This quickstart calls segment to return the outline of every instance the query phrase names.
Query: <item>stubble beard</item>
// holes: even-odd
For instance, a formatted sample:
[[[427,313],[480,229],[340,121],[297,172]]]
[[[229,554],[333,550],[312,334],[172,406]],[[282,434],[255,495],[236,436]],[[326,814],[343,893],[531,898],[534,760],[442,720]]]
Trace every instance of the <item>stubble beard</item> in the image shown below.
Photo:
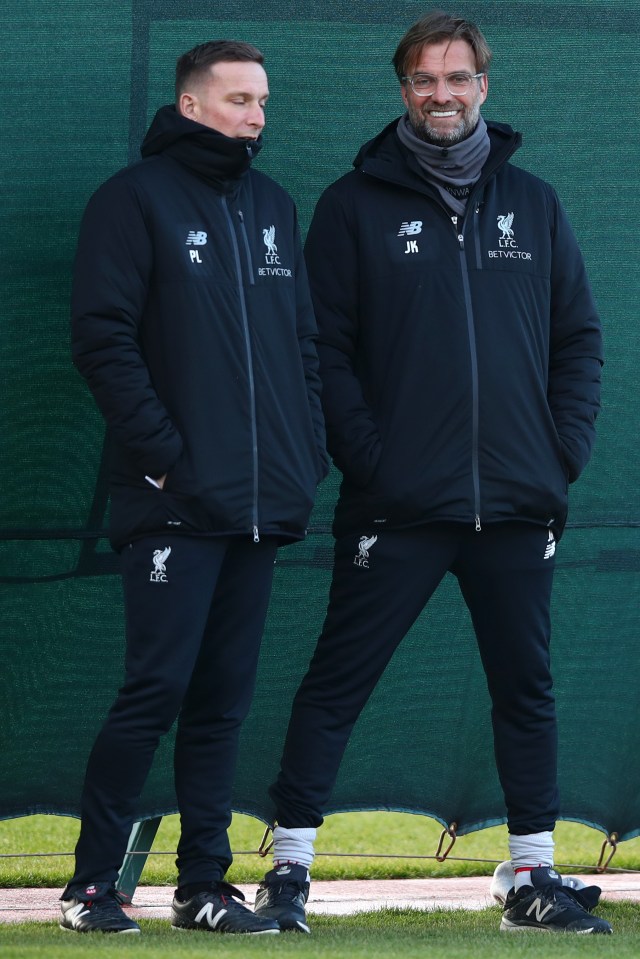
[[[461,119],[454,127],[447,131],[434,130],[424,113],[413,105],[407,107],[411,127],[418,138],[430,144],[438,146],[450,146],[462,141],[472,134],[477,126],[480,114],[480,102],[478,101],[467,108],[463,108]],[[446,106],[441,109],[446,111]]]

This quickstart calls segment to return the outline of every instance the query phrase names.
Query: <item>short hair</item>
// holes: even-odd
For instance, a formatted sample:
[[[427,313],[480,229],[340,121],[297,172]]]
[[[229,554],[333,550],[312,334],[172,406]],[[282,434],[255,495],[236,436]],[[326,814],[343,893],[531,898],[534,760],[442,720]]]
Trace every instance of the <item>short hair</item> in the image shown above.
[[[198,45],[178,58],[176,66],[175,94],[177,102],[186,88],[192,81],[201,79],[208,71],[211,66],[219,62],[228,62],[249,61],[263,65],[264,57],[261,51],[251,44],[243,41],[229,40],[213,40]]]
[[[410,27],[399,43],[392,60],[395,71],[400,81],[406,76],[424,47],[428,45],[446,40],[450,43],[459,40],[466,41],[474,51],[477,72],[487,72],[492,54],[486,40],[476,24],[461,17],[448,14],[440,10],[436,10],[424,16]]]

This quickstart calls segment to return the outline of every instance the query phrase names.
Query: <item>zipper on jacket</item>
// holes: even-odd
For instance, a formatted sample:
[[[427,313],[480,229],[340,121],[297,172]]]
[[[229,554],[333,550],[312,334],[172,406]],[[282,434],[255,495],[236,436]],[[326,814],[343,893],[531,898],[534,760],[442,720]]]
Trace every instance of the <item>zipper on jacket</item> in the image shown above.
[[[238,209],[238,218],[240,222],[241,232],[243,239],[246,255],[248,267],[250,283],[251,285],[255,285],[255,279],[250,248],[244,218],[243,212]]]
[[[457,239],[461,250],[464,250],[464,236],[462,232],[458,233],[459,226],[458,225],[458,219],[459,219],[457,215],[452,215],[451,220],[453,224],[456,231]]]
[[[464,217],[461,225],[456,215],[451,218],[458,239],[460,260],[470,351],[472,398],[472,442],[471,459],[473,490],[474,495],[475,527],[476,531],[481,531],[480,512],[479,453],[479,392],[477,355],[474,318],[465,249],[464,236]]]
[[[476,260],[476,267],[478,270],[482,270],[482,262],[480,238],[480,210],[482,205],[482,201],[478,201],[475,206],[473,218],[473,226]]]
[[[252,349],[245,296],[244,295],[242,267],[237,237],[230,212],[228,206],[226,197],[222,196],[222,203],[230,231],[236,270],[246,352],[250,402],[252,443],[253,487],[252,510],[253,523],[252,524],[253,542],[259,542],[258,519],[258,453],[255,385],[253,371]]]
[[[418,188],[420,181],[416,178],[413,183],[408,183],[406,178],[382,173],[376,169],[372,170],[365,156],[360,169],[366,174],[401,187],[415,190],[424,194],[452,220],[458,241],[471,354],[473,419],[472,432],[472,473],[474,494],[475,520],[475,530],[481,532],[478,448],[479,435],[478,390],[478,375],[475,330],[464,242],[464,224],[469,211],[473,206],[474,214],[475,248],[478,269],[482,268],[479,228],[479,215],[483,200],[476,199],[481,193],[489,179],[508,161],[519,146],[521,141],[516,134],[504,150],[493,156],[484,167],[480,178],[474,185],[467,201],[465,214],[458,226],[458,216],[450,214],[449,210],[433,189]]]
[[[471,454],[475,512],[475,521],[476,531],[480,531],[480,495],[479,472],[479,392],[477,355],[474,318],[463,240],[460,244],[460,256],[465,304],[466,308],[468,332],[470,349],[472,392],[472,449]]]

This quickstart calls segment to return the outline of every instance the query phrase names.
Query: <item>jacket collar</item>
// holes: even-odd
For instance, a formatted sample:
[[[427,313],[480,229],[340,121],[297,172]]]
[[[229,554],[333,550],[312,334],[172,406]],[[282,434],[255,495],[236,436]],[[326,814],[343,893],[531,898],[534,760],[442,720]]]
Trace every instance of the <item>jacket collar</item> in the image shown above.
[[[437,196],[437,191],[425,178],[413,154],[399,140],[396,130],[400,117],[389,124],[375,137],[362,146],[353,162],[354,168],[364,173],[407,188],[430,195]],[[487,125],[490,141],[490,151],[474,191],[482,186],[516,151],[522,143],[522,136],[509,125],[487,120]]]
[[[230,138],[217,131],[185,117],[178,113],[172,104],[159,109],[142,144],[141,153],[144,158],[158,154],[169,156],[224,193],[231,193],[236,189],[240,178],[248,171],[252,160],[262,147],[262,137],[254,141]]]

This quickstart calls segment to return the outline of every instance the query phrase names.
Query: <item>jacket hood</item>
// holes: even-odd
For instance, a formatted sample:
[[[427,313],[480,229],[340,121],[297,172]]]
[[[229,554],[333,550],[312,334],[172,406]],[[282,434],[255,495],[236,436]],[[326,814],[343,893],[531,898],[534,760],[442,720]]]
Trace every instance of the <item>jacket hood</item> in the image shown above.
[[[141,154],[143,158],[161,154],[169,156],[188,167],[199,176],[219,187],[227,189],[249,169],[252,160],[262,148],[262,136],[255,141],[231,138],[215,130],[181,115],[172,104],[158,110],[142,143]]]
[[[396,133],[396,129],[401,118],[398,117],[390,123],[376,136],[362,145],[353,162],[354,168],[383,175],[383,169],[390,171],[399,164],[406,169],[407,159],[412,167],[412,158],[409,152],[401,143]],[[486,121],[491,145],[490,153],[483,170],[490,170],[506,160],[518,149],[522,142],[522,136],[508,124]],[[419,173],[419,169],[415,163],[415,172]],[[385,165],[378,168],[378,163]]]

